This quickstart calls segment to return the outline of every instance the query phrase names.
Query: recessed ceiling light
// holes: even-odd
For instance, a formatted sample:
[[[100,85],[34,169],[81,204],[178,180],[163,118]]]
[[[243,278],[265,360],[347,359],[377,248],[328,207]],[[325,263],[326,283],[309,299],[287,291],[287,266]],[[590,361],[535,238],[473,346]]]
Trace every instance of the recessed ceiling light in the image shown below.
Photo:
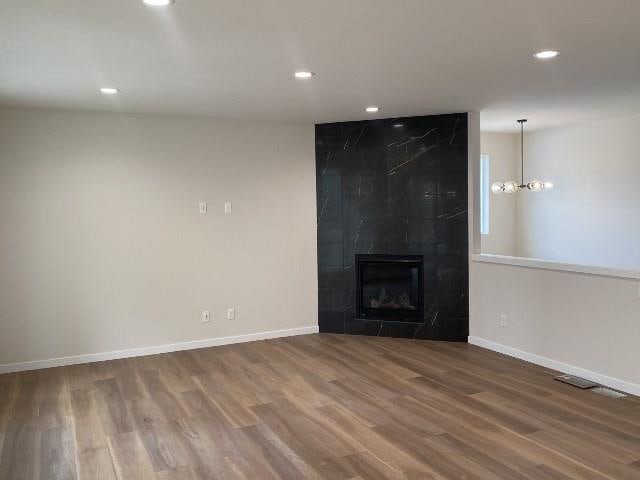
[[[100,88],[100,92],[107,95],[113,95],[118,93],[120,91],[116,88],[108,87],[102,87],[104,88]]]
[[[380,109],[379,107],[375,106],[370,106],[365,108],[366,112],[371,113],[375,113],[379,111]]]
[[[174,0],[143,0],[143,3],[150,6],[166,6],[174,3]]]
[[[546,51],[541,51],[534,54],[533,56],[538,59],[548,59],[555,58],[559,53],[558,51],[550,50],[544,50]]]
[[[312,77],[315,76],[315,73],[310,71],[296,71],[294,74],[295,77],[301,79],[307,79]]]

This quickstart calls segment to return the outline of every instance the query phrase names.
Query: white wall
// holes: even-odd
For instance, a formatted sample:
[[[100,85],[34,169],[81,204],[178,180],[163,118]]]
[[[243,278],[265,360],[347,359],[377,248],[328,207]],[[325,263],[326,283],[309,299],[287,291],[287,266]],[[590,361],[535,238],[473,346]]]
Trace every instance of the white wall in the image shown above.
[[[1,110],[0,121],[0,365],[35,360],[282,329],[317,326],[314,127],[310,124],[258,123],[187,117],[85,113],[47,110]],[[204,325],[200,319],[202,310],[211,310],[213,322]],[[208,201],[209,213],[203,217],[198,211],[198,201]],[[236,307],[236,320],[225,320],[226,307]],[[223,202],[233,201],[233,214],[223,215]]]
[[[514,256],[517,254],[517,234],[516,195],[498,195],[490,194],[489,203],[490,223],[489,234],[481,236],[481,248],[483,253]],[[497,181],[504,181],[517,178],[519,174],[517,167],[519,155],[519,136],[515,134],[501,133],[485,133],[481,133],[481,154],[490,156],[490,184]]]
[[[585,274],[512,266],[472,262],[470,273],[470,336],[583,369],[635,385],[626,389],[640,395],[640,304],[637,281]],[[503,313],[507,315],[508,327],[500,327],[500,317]]]
[[[527,134],[525,138],[525,175],[527,179],[552,179],[556,185],[553,190],[535,194],[522,194],[518,199],[518,256],[540,258],[548,260],[633,270],[640,270],[640,162],[640,115],[632,117],[608,120],[568,127],[541,130]]]
[[[472,260],[470,267],[470,341],[504,352],[588,377],[640,395],[640,282],[622,278],[486,263]],[[640,178],[636,169],[640,162],[631,163],[631,153],[640,152],[639,136],[629,119],[558,130],[537,132],[528,136],[524,141],[532,147],[525,153],[528,166],[532,153],[552,158],[546,166],[529,167],[530,174],[554,180],[558,185],[555,191],[536,194],[536,199],[551,202],[544,211],[539,208],[537,220],[543,221],[543,214],[555,219],[572,209],[595,209],[593,229],[604,232],[589,231],[586,224],[580,235],[598,235],[598,243],[583,237],[573,248],[609,256],[610,248],[621,249],[626,258],[635,258],[640,250],[636,229],[640,227],[640,215],[631,216],[640,203],[630,184]],[[585,172],[598,174],[612,199],[604,199],[593,181],[586,182]],[[612,166],[621,158],[625,158],[623,171],[615,172]],[[616,239],[626,233],[636,238],[634,246],[629,244],[626,238]],[[500,314],[507,314],[507,327],[500,327]],[[472,253],[481,253],[480,243],[472,243]],[[518,211],[516,223],[522,225],[524,212]],[[477,185],[479,180],[477,172],[473,171],[472,185]],[[613,145],[624,137],[627,146]],[[566,206],[559,206],[559,197],[565,197]],[[572,148],[566,143],[569,138],[578,145]],[[540,141],[539,146],[531,146],[533,137]],[[612,235],[611,228],[626,227]],[[565,241],[553,236],[555,245]],[[478,208],[473,208],[474,217],[478,215]],[[551,256],[536,252],[537,257]],[[618,185],[619,193],[611,186]],[[530,195],[525,192],[519,198]],[[563,162],[570,164],[566,169]]]

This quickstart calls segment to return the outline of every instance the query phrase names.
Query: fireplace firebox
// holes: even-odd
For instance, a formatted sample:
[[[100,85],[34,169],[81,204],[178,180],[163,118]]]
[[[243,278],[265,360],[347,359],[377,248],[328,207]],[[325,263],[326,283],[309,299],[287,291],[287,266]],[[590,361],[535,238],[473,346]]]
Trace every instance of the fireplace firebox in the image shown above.
[[[424,322],[423,256],[417,255],[384,255],[362,254],[356,256],[356,290],[357,294],[356,307],[357,317],[361,319],[409,322]]]

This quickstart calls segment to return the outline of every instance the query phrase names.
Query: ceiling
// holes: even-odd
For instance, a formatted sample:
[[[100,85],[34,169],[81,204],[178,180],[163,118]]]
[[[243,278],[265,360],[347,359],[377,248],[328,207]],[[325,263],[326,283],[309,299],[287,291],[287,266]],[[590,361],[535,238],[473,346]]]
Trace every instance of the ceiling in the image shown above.
[[[516,118],[529,117],[528,130],[640,112],[640,0],[349,0],[177,0],[172,7],[154,8],[146,6],[139,0],[0,0],[0,105],[209,115],[221,117],[322,122],[474,110],[481,112],[483,131],[517,131]],[[562,53],[554,60],[538,61],[531,54],[543,49],[556,49]],[[294,70],[311,69],[318,75],[307,82],[292,78]],[[99,87],[119,87],[120,93],[112,97],[99,94]],[[373,116],[364,112],[365,105],[380,105],[383,109]]]

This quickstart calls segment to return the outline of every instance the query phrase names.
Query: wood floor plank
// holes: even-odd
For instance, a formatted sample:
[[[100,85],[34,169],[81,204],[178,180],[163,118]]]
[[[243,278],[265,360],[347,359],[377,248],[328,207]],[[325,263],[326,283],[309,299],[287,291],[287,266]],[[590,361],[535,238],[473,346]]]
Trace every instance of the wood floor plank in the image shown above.
[[[65,378],[63,374],[63,369],[57,368],[48,370],[40,379],[41,394],[39,395],[38,410],[39,424],[42,429],[70,426],[71,409],[70,392],[66,384]]]
[[[291,403],[280,400],[277,404],[265,404],[253,408],[262,423],[263,423],[293,449],[301,457],[308,463],[316,464],[318,459],[327,458],[342,454],[357,453],[353,446],[341,440],[340,437],[313,419],[304,414],[302,410],[295,408]]]
[[[368,426],[342,407],[333,406],[320,409],[325,416],[332,422],[335,428],[341,428],[355,441],[361,445],[376,458],[393,469],[409,474],[419,474],[429,478],[443,478],[433,470],[429,464],[424,464],[404,450],[401,446],[395,444]]]
[[[177,431],[174,423],[152,420],[148,417],[144,417],[137,423],[138,432],[147,453],[156,472],[174,469],[184,466],[189,466],[190,459],[183,441]]]
[[[23,480],[32,480],[38,477],[39,465],[40,433],[37,427],[37,421],[36,417],[17,417],[9,422],[4,433],[3,449],[0,458],[0,479]]]
[[[114,377],[120,390],[122,397],[126,400],[131,400],[143,398],[149,395],[145,388],[141,378],[141,371],[136,370],[134,362],[131,361],[134,359],[122,359],[114,361],[113,367]]]
[[[133,432],[116,434],[108,437],[109,450],[115,466],[115,469],[118,480],[127,480],[131,479],[142,480],[154,480],[157,478],[150,460],[139,437],[137,432]]]
[[[475,445],[490,444],[496,451],[503,450],[511,453],[503,462],[510,462],[522,458],[531,463],[536,464],[546,463],[553,466],[561,472],[567,472],[580,478],[599,479],[608,477],[581,463],[572,461],[567,457],[547,448],[543,445],[528,440],[526,436],[486,419],[470,405],[453,396],[443,397],[435,395],[418,399],[410,398],[398,399],[397,403],[406,409],[425,416],[442,427],[446,431],[459,434],[461,438],[468,438]]]
[[[262,454],[271,467],[273,471],[277,473],[281,478],[304,478],[305,467],[301,470],[296,467],[296,463],[300,464],[302,460],[293,461],[273,443],[255,426],[249,426],[242,429],[247,437],[259,448]]]
[[[62,427],[54,427],[41,432],[40,439],[40,480],[73,480],[76,478],[75,455],[73,444],[72,433],[68,430]]]
[[[525,476],[531,480],[572,480],[572,478],[557,471],[552,468],[545,465],[537,465],[528,469],[523,472]]]
[[[105,430],[108,435],[112,435],[132,432],[134,429],[126,405],[124,398],[123,398],[117,383],[113,378],[99,380],[94,382],[97,388],[97,393],[96,395],[99,413]]]
[[[176,430],[184,442],[191,460],[190,465],[196,475],[203,478],[226,479],[234,479],[234,473],[230,465],[226,462],[224,452],[233,448],[233,443],[230,437],[230,433],[225,429],[220,429],[219,425],[207,419],[197,419],[187,418],[175,422]]]
[[[5,375],[0,375],[0,432],[4,431],[12,413],[12,407],[18,396],[19,389],[18,374],[7,374]]]
[[[29,419],[38,415],[38,409],[40,396],[42,391],[42,387],[40,381],[45,371],[30,371],[17,374],[18,389],[13,400],[11,409],[8,413],[9,419],[17,419],[22,418]]]
[[[350,478],[360,478],[372,480],[384,480],[388,479],[397,480],[406,478],[404,474],[399,470],[395,470],[374,456],[370,452],[366,451],[361,453],[347,456],[337,459],[338,463],[344,466],[345,470],[349,473]]]
[[[219,384],[207,376],[197,376],[195,381],[199,386],[233,426],[237,428],[257,424],[257,419],[249,407],[244,405],[249,402],[243,402],[225,387],[224,384]]]
[[[555,433],[558,437],[573,439],[572,443],[576,446],[585,445],[588,452],[592,444],[601,443],[600,450],[608,458],[625,463],[630,463],[640,458],[640,439],[617,431],[606,425],[594,422],[587,418],[582,419],[579,415],[575,416],[568,413],[562,417],[558,417],[548,410],[534,410],[502,401],[490,392],[485,392],[480,395],[475,396],[475,398],[493,405],[500,405],[503,410],[514,415],[523,416],[527,415],[536,421],[539,427],[537,431],[543,431]],[[526,432],[532,435],[537,432]]]
[[[178,468],[157,473],[158,480],[199,480],[199,476],[198,478],[191,467],[178,467]]]
[[[82,389],[71,392],[71,410],[73,418],[73,426],[75,435],[76,447],[81,451],[85,449],[95,449],[107,447],[106,435],[101,421],[96,398],[96,391],[92,389],[88,390]]]
[[[467,344],[328,334],[316,334],[4,375],[0,375],[0,480],[207,480],[214,479],[413,480],[503,480],[640,480],[640,399],[632,396],[614,400],[553,381],[556,372]]]
[[[86,448],[76,452],[78,469],[78,478],[81,480],[116,480],[116,475],[109,448],[106,446],[97,448]]]

